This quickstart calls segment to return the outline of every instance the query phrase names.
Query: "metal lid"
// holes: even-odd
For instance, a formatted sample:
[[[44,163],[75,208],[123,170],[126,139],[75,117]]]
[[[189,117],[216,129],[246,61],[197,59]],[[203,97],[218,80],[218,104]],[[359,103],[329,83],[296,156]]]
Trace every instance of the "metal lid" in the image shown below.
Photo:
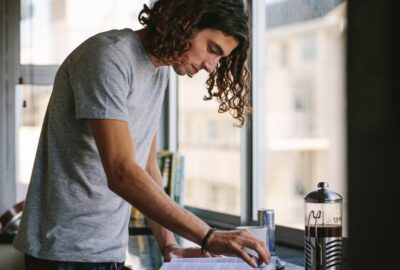
[[[319,182],[318,185],[318,189],[307,194],[305,198],[305,202],[314,203],[329,203],[342,202],[342,196],[335,192],[328,189],[329,186],[327,182]]]

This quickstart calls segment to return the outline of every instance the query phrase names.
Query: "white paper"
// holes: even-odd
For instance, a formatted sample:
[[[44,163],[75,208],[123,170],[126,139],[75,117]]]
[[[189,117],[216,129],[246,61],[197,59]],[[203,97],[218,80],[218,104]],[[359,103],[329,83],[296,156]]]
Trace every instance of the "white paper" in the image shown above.
[[[173,259],[168,263],[164,263],[160,270],[251,270],[255,269],[268,270],[274,270],[275,266],[274,259],[267,265],[257,268],[253,268],[250,266],[240,258],[234,257],[213,257],[211,258],[177,258]]]
[[[174,258],[170,261],[173,262],[177,262],[196,263],[203,263],[207,262],[208,263],[245,263],[242,259],[238,257],[221,256],[219,257],[199,258]]]

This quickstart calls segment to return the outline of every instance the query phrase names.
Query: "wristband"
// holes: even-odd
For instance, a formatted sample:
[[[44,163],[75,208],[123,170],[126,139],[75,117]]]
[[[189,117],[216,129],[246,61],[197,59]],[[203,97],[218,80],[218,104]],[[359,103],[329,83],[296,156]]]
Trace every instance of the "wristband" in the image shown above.
[[[216,228],[210,228],[207,233],[204,237],[201,244],[201,253],[204,254],[207,252],[206,248],[207,242],[210,237],[216,230]]]

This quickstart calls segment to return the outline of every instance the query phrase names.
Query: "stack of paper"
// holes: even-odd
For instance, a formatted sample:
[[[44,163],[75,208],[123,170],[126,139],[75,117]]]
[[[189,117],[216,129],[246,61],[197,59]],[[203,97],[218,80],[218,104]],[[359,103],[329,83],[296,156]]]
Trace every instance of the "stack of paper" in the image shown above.
[[[240,258],[234,257],[214,257],[212,258],[177,258],[173,259],[169,262],[164,263],[160,269],[161,270],[251,270],[255,268],[250,267],[247,263]],[[282,263],[277,257],[272,257],[270,263],[255,269],[268,270],[275,270],[276,265],[277,262]]]

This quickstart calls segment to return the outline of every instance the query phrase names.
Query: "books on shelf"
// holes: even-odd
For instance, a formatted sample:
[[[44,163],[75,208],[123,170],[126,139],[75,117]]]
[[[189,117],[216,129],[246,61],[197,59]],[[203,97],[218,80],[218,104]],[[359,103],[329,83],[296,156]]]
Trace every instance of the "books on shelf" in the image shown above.
[[[164,191],[178,204],[183,205],[183,201],[184,167],[184,156],[178,152],[173,152],[164,150],[157,153],[158,164],[162,175]]]
[[[162,150],[157,152],[157,160],[158,164],[161,174],[163,182],[163,187],[165,192],[178,204],[183,206],[183,199],[184,177],[184,156],[178,152],[174,152],[166,150]],[[142,219],[143,215],[134,207],[132,207],[132,212],[131,217],[135,219]]]
[[[184,165],[185,159],[183,155],[179,153],[176,153],[176,167],[174,179],[175,179],[173,198],[175,202],[182,206],[184,205],[183,202],[184,182]]]

